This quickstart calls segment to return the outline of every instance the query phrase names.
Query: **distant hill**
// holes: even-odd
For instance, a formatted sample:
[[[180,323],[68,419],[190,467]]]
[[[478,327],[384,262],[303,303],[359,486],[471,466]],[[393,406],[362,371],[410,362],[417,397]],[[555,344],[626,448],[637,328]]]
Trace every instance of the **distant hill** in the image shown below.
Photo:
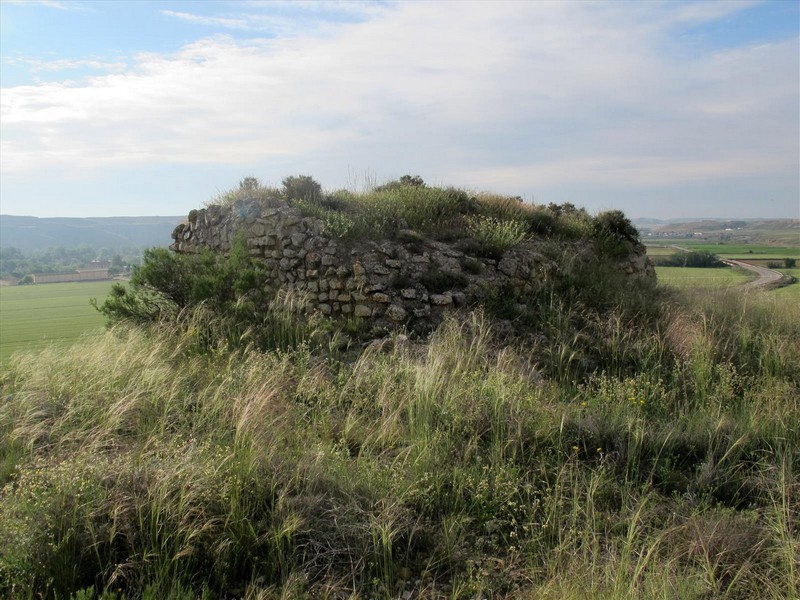
[[[737,219],[733,220],[715,219],[692,220],[674,220],[652,228],[647,234],[648,239],[661,238],[685,238],[702,239],[714,242],[734,241],[738,243],[754,243],[771,245],[792,246],[800,246],[800,220],[794,219]]]
[[[95,248],[109,248],[151,246],[168,246],[171,242],[171,232],[186,217],[180,216],[117,217],[81,218],[44,218],[24,216],[0,215],[0,247],[14,247],[24,250],[32,250],[50,247],[73,247],[85,244]]]

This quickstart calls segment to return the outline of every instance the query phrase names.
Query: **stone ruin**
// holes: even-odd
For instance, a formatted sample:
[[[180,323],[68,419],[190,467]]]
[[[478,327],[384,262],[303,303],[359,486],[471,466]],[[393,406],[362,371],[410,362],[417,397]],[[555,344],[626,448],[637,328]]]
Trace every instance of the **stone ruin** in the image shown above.
[[[224,253],[229,251],[235,239],[242,237],[253,257],[264,262],[267,267],[265,285],[276,291],[286,289],[306,293],[309,310],[336,317],[357,317],[370,320],[378,327],[405,326],[423,331],[440,322],[446,311],[480,302],[501,290],[519,298],[531,293],[539,280],[558,275],[558,264],[542,252],[547,240],[526,241],[505,251],[499,258],[478,257],[460,242],[448,243],[427,238],[412,230],[400,230],[393,239],[349,242],[324,236],[322,220],[312,217],[303,217],[298,209],[286,204],[267,208],[255,200],[244,200],[227,207],[215,206],[189,212],[188,218],[174,230],[171,249],[179,253],[196,254],[206,249]],[[618,269],[632,277],[655,278],[655,271],[641,244],[629,243],[630,254],[618,263]],[[591,261],[594,255],[593,242],[585,240],[559,242],[562,251],[579,261]]]

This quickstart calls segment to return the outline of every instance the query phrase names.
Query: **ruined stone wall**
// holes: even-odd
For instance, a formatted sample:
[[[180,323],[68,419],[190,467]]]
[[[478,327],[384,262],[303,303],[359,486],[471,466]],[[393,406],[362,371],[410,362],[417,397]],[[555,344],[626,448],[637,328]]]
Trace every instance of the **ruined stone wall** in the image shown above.
[[[241,201],[230,207],[213,206],[190,212],[188,219],[174,230],[172,249],[180,253],[200,253],[204,248],[227,253],[237,237],[243,237],[252,255],[268,266],[265,284],[273,289],[288,288],[308,293],[309,309],[333,316],[354,316],[374,320],[376,324],[402,324],[424,328],[440,321],[444,311],[478,301],[502,290],[522,294],[531,293],[540,279],[557,276],[558,264],[541,252],[546,242],[526,242],[508,250],[498,259],[470,255],[453,244],[427,239],[412,231],[400,231],[394,240],[346,242],[325,237],[320,219],[302,216],[297,209],[286,205],[268,208],[255,201]],[[656,277],[642,245],[635,245],[628,257],[619,263],[619,269],[632,276]],[[561,250],[577,261],[591,261],[593,256],[592,243],[585,240],[564,244]]]

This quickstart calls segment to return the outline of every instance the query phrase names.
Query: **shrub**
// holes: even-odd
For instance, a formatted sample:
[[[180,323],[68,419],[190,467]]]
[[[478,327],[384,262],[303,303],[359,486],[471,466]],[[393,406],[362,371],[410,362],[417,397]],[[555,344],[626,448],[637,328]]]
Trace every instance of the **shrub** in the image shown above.
[[[315,202],[319,202],[323,197],[321,185],[311,177],[306,175],[299,175],[285,178],[282,182],[283,188],[282,192],[285,199],[290,200],[305,200]]]
[[[282,202],[281,193],[276,189],[272,187],[262,185],[256,177],[248,176],[239,181],[238,187],[219,194],[219,195],[205,203],[206,207],[215,205],[226,207],[245,200],[254,200],[265,206],[276,206]]]
[[[599,213],[595,218],[593,230],[596,236],[601,237],[611,236],[623,241],[631,242],[635,243],[639,241],[639,232],[622,211],[616,210]]]
[[[628,253],[630,245],[638,243],[639,239],[638,231],[624,214],[619,209],[600,213],[596,216],[592,225],[592,234],[598,243],[599,250],[603,253],[613,257],[621,257]]]
[[[527,234],[528,229],[523,221],[515,220],[500,220],[492,217],[480,216],[467,217],[467,231],[483,245],[501,250],[505,250],[523,241]]]
[[[719,268],[727,266],[717,256],[707,251],[697,251],[681,252],[679,251],[667,257],[656,257],[656,265],[663,266],[703,268]]]
[[[784,260],[784,264],[785,268],[793,269],[797,267],[796,266],[797,262],[795,258],[785,258]]]

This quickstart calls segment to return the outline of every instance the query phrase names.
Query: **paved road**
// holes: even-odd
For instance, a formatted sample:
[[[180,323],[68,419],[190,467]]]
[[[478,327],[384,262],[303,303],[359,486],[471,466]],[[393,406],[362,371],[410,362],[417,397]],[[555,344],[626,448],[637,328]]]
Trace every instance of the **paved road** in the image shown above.
[[[719,259],[726,264],[739,267],[753,272],[757,274],[758,278],[742,285],[746,288],[751,288],[764,287],[777,284],[784,280],[785,276],[781,273],[777,271],[763,267],[753,265],[740,261],[732,259]],[[691,251],[687,248],[681,247],[673,244],[672,247],[685,252]]]
[[[723,262],[730,265],[740,267],[758,274],[758,278],[745,284],[744,287],[748,288],[763,287],[776,284],[780,282],[784,279],[784,275],[777,271],[763,267],[749,264],[741,261],[730,259],[722,259]]]

